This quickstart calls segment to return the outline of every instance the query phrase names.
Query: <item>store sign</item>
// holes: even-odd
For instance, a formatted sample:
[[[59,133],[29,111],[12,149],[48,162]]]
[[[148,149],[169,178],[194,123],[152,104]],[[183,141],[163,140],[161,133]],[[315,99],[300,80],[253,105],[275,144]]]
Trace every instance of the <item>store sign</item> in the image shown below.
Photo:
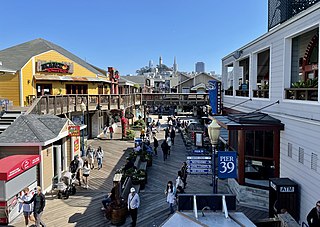
[[[63,62],[45,61],[38,61],[37,64],[37,71],[40,72],[57,73],[63,73],[72,74],[73,72],[73,63]]]
[[[17,158],[16,159],[13,155],[0,160],[6,164],[6,168],[2,169],[0,173],[0,180],[8,181],[13,178],[31,168],[36,165],[40,163],[41,160],[39,155],[25,155],[25,158],[24,156]]]
[[[77,153],[79,150],[79,145],[80,147],[79,140],[80,139],[76,139],[75,141],[74,139],[74,153]]]
[[[68,128],[69,136],[74,137],[80,136],[80,126],[76,125],[72,125],[68,126]]]
[[[225,152],[219,151],[218,154],[218,177],[222,179],[231,178],[237,178],[237,169],[236,165],[237,159],[237,153],[235,152]]]

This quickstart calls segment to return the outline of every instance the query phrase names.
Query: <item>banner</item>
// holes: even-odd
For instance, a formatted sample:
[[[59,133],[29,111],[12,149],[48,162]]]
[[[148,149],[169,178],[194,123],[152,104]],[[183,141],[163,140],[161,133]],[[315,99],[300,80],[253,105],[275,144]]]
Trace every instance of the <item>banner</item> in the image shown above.
[[[228,151],[230,152],[219,151],[218,154],[218,178],[224,179],[229,178],[237,178],[237,153]]]
[[[210,105],[212,109],[212,114],[218,114],[218,84],[216,80],[212,80],[208,81],[209,84],[208,89],[209,95],[209,99]]]

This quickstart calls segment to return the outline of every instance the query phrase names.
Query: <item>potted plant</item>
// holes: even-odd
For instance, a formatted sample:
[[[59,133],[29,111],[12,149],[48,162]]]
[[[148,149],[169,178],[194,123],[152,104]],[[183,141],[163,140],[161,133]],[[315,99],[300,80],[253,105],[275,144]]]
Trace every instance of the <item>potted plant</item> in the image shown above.
[[[145,187],[146,182],[147,184],[147,174],[145,170],[140,169],[136,171],[135,172],[132,176],[132,183],[135,185],[140,184],[140,189],[144,189]]]
[[[110,218],[113,225],[118,225],[116,226],[122,225],[125,223],[127,214],[127,204],[126,200],[120,197],[121,188],[120,187],[120,182],[118,182],[115,186],[115,201],[110,204],[110,209],[107,211],[110,213],[105,215]]]

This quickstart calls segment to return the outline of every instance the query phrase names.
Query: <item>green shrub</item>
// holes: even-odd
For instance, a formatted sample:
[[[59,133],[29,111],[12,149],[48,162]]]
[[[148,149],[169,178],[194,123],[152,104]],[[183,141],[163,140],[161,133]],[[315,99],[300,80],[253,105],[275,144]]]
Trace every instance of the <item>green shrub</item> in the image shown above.
[[[126,135],[126,139],[131,140],[133,140],[135,137],[135,131],[133,130],[127,130]]]
[[[145,128],[146,124],[145,124],[144,120],[140,119],[141,120],[137,120],[134,122],[134,126]]]

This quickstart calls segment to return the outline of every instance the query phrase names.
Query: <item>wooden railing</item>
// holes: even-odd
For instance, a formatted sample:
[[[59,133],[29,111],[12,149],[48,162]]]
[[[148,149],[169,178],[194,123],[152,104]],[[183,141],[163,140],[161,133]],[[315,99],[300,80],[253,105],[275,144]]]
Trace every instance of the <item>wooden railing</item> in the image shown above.
[[[318,88],[285,88],[285,95],[286,99],[301,100],[318,101]]]
[[[153,93],[149,94],[143,93],[145,94],[132,94],[110,95],[70,95],[42,96],[36,99],[32,104],[27,112],[27,113],[38,114],[50,114],[59,115],[68,113],[73,112],[81,112],[81,103],[83,102],[86,107],[86,111],[105,110],[120,109],[124,109],[136,105],[161,104],[170,102],[174,102],[177,104],[187,103],[196,104],[208,104],[208,94],[179,93],[165,93],[157,94]]]
[[[86,106],[86,111],[91,111],[100,109],[103,110],[120,109],[124,109],[133,105],[141,105],[141,94],[127,94],[123,95],[68,95],[46,96],[41,96],[32,104],[27,112],[35,114],[52,114],[56,115],[65,114],[71,112],[82,111],[80,105],[83,102]]]

